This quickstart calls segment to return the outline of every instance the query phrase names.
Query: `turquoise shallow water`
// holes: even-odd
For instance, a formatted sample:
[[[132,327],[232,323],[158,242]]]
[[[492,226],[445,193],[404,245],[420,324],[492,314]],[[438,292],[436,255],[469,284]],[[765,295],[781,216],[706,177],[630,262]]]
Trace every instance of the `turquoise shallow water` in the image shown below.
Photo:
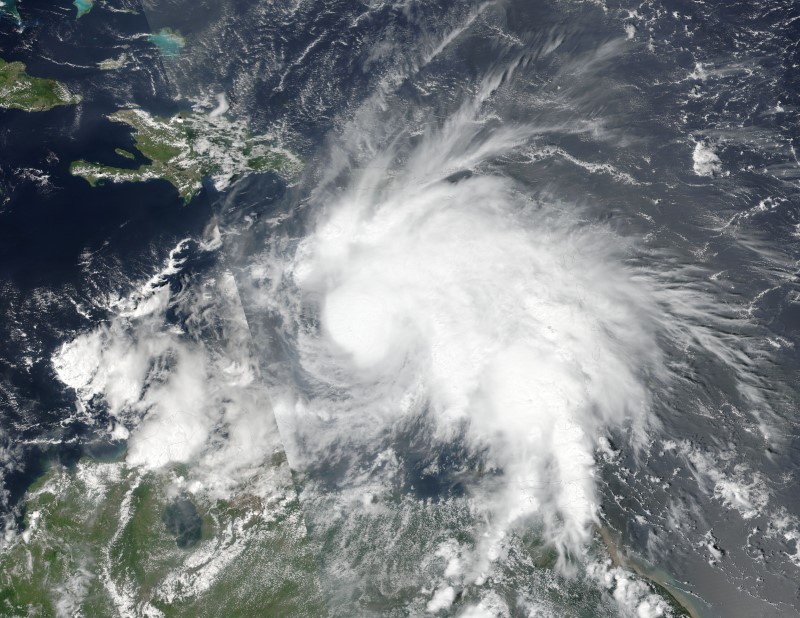
[[[0,17],[6,16],[20,23],[21,18],[17,9],[15,0],[0,0]]]
[[[77,14],[76,19],[81,17],[87,13],[92,9],[94,4],[94,0],[74,0],[73,4],[77,9]]]
[[[164,56],[178,56],[185,45],[185,39],[179,33],[167,28],[163,28],[159,32],[149,35],[148,40],[155,45]]]

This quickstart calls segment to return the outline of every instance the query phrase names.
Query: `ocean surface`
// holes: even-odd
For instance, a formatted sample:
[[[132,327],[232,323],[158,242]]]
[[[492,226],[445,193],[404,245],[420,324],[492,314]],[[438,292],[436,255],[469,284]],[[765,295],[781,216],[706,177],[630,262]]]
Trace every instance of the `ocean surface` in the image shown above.
[[[84,102],[37,115],[0,110],[0,329],[1,452],[5,455],[5,512],[21,526],[24,492],[50,459],[117,456],[122,445],[100,395],[88,414],[54,372],[52,360],[62,346],[115,320],[109,299],[127,296],[160,271],[176,297],[222,269],[232,273],[263,382],[295,482],[329,615],[653,615],[660,606],[603,561],[619,549],[633,572],[664,587],[686,608],[701,616],[800,616],[800,495],[797,488],[800,352],[800,121],[800,5],[796,2],[605,1],[411,2],[160,2],[97,5],[77,22],[73,5],[26,1],[24,29],[0,21],[0,57],[27,62],[29,73],[60,79]],[[303,157],[306,171],[291,183],[271,173],[247,176],[219,194],[208,185],[187,207],[166,181],[92,187],[67,171],[75,159],[138,167],[113,149],[134,150],[129,130],[103,117],[121,106],[137,105],[162,116],[223,93],[229,112]],[[146,36],[166,28],[181,34],[186,46],[161,54]],[[190,238],[181,266],[163,271],[173,249]],[[126,54],[124,70],[103,72],[97,64]],[[213,229],[222,242],[211,254],[201,246]]]
[[[67,338],[107,318],[106,301],[109,295],[122,294],[164,258],[180,239],[200,234],[211,218],[208,202],[201,198],[189,210],[175,191],[165,180],[138,185],[107,185],[94,188],[69,173],[69,164],[78,158],[135,168],[146,160],[140,155],[132,161],[113,152],[116,147],[134,151],[130,131],[104,117],[121,106],[145,102],[150,111],[167,114],[177,109],[160,68],[160,58],[143,38],[150,29],[143,14],[108,12],[100,20],[84,16],[78,24],[69,4],[27,3],[23,28],[4,18],[0,27],[0,53],[5,61],[23,60],[30,74],[59,80],[84,98],[81,104],[32,115],[20,110],[0,110],[0,213],[3,331],[2,367],[3,439],[7,457],[5,487],[9,493],[5,508],[16,506],[29,483],[41,473],[43,462],[51,458],[75,461],[86,449],[102,451],[107,438],[101,419],[82,418],[75,409],[74,398],[56,379],[49,359]],[[131,68],[123,77],[100,69],[97,64],[122,52],[130,56]]]

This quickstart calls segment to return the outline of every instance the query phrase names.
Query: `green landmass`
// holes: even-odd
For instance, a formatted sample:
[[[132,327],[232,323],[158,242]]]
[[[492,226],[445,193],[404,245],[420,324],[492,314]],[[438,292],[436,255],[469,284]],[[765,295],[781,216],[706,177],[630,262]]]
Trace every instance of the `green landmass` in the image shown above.
[[[70,93],[66,86],[54,80],[34,77],[27,75],[23,62],[6,62],[0,58],[0,108],[12,108],[31,112],[36,111],[45,111],[57,106],[75,104],[80,101],[80,97]]]
[[[129,467],[122,461],[104,462],[84,458],[71,468],[55,464],[26,492],[24,531],[7,539],[0,557],[0,616],[88,616],[219,617],[426,616],[426,603],[453,556],[468,555],[479,546],[484,523],[465,499],[448,499],[437,503],[403,496],[393,491],[349,504],[347,513],[335,496],[306,494],[306,508],[302,510],[288,473],[272,482],[273,474],[286,467],[285,457],[273,457],[256,483],[247,482],[227,499],[185,491],[193,472],[186,464],[155,472]],[[523,596],[536,599],[544,607],[569,609],[562,616],[617,616],[614,591],[556,573],[557,553],[535,527],[511,533],[504,541],[504,558],[493,565],[490,580],[463,586],[447,615],[460,615],[491,592],[510,608]],[[694,616],[651,579],[648,588],[669,603],[663,618]],[[613,553],[614,566],[621,560]]]
[[[115,151],[118,154],[129,159],[135,159],[135,155],[132,153],[121,148],[116,148]]]
[[[145,472],[127,467],[123,462],[108,463],[84,460],[72,469],[54,465],[28,492],[25,504],[25,529],[0,552],[0,615],[9,617],[142,615],[172,617],[233,616],[305,616],[322,615],[315,557],[306,539],[299,504],[292,490],[278,490],[268,497],[240,494],[232,500],[216,500],[188,495],[176,502],[173,487],[177,472]],[[176,504],[189,504],[203,524],[191,543],[182,542],[175,523]]]
[[[201,189],[203,178],[210,178],[218,189],[222,189],[234,179],[248,173],[271,170],[284,176],[292,176],[298,172],[301,166],[299,159],[287,151],[278,147],[267,137],[252,135],[246,125],[232,122],[221,116],[214,117],[198,112],[182,112],[169,118],[154,117],[140,108],[121,110],[110,115],[110,120],[131,126],[134,130],[135,148],[152,162],[136,168],[124,168],[81,160],[73,162],[70,167],[71,174],[84,178],[93,186],[101,182],[141,182],[153,179],[164,179],[174,185],[186,203]]]

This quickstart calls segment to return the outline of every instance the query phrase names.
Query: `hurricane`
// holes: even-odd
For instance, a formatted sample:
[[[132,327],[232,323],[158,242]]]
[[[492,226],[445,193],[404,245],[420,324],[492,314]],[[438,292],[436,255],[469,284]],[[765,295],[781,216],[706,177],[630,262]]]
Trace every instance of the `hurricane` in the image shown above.
[[[602,135],[603,123],[498,122],[497,100],[530,57],[542,58],[559,47],[551,39],[488,71],[445,118],[431,118],[418,108],[393,118],[370,100],[328,151],[323,168],[302,204],[306,226],[269,239],[267,250],[247,263],[252,289],[251,323],[272,315],[279,344],[271,349],[286,362],[273,364],[272,401],[289,460],[306,486],[338,497],[339,508],[358,510],[394,489],[421,502],[466,499],[479,523],[474,546],[460,557],[454,580],[461,588],[484,585],[510,553],[510,537],[529,527],[557,552],[557,568],[569,578],[594,561],[591,546],[601,525],[598,459],[614,455],[613,440],[637,459],[662,430],[653,403],[685,385],[685,376],[674,359],[693,351],[712,357],[758,400],[759,385],[740,342],[727,331],[743,321],[709,289],[685,287],[685,268],[676,257],[593,217],[591,204],[560,197],[553,185],[542,188],[509,172],[513,161],[551,151],[544,141],[551,132]],[[435,612],[453,602],[452,587],[442,587],[427,610]],[[614,44],[599,55],[613,58]],[[631,608],[651,602],[634,598]]]
[[[800,528],[797,451],[800,200],[797,2],[705,3],[700,1],[512,0],[470,2],[393,0],[83,2],[79,5],[3,0],[0,14],[0,614],[12,616],[292,616],[336,618],[686,617],[799,615]]]

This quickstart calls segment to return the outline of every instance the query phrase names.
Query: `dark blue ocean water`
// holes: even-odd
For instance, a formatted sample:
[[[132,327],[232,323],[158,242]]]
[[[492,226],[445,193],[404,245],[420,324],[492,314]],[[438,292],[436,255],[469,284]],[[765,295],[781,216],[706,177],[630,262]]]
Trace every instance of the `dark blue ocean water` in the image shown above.
[[[786,342],[758,376],[780,409],[792,411],[800,362],[800,309],[797,264],[800,259],[800,3],[787,0],[772,2],[703,2],[687,0],[606,3],[517,1],[495,4],[443,2],[370,5],[351,1],[312,2],[276,7],[248,1],[148,3],[132,14],[103,10],[100,3],[77,22],[72,4],[26,0],[22,7],[24,27],[0,20],[0,58],[26,61],[30,73],[59,79],[85,98],[80,106],[36,114],[0,110],[0,374],[0,439],[13,445],[6,483],[12,506],[38,472],[42,456],[72,459],[92,447],[96,427],[80,422],[61,423],[75,411],[71,395],[58,386],[48,361],[54,349],[74,334],[104,319],[102,304],[92,301],[149,276],[179,239],[199,236],[213,215],[205,193],[184,208],[175,190],[165,182],[91,187],[68,174],[69,162],[79,158],[119,165],[139,165],[115,154],[114,148],[133,149],[129,131],[103,117],[123,105],[138,104],[155,113],[171,113],[180,97],[227,93],[234,114],[248,118],[257,130],[275,130],[309,162],[305,179],[291,189],[271,175],[250,177],[214,200],[213,209],[228,240],[224,250],[239,277],[246,277],[250,256],[268,243],[275,229],[260,222],[287,214],[279,232],[301,239],[317,214],[304,209],[315,180],[326,172],[328,146],[345,130],[348,119],[396,68],[410,74],[387,88],[387,127],[396,115],[436,122],[461,105],[480,74],[503,61],[513,38],[531,50],[522,67],[495,98],[501,119],[570,124],[595,119],[630,138],[623,148],[589,137],[553,131],[544,144],[592,164],[612,164],[640,183],[628,186],[552,157],[535,162],[504,161],[500,172],[514,177],[535,196],[551,196],[586,207],[591,219],[675,253],[683,263],[725,274],[717,292],[752,301],[751,315],[759,330],[737,336],[783,338]],[[763,615],[765,599],[778,604],[772,615],[800,613],[795,573],[783,557],[793,543],[759,536],[745,548],[749,528],[769,523],[742,520],[699,492],[690,472],[674,454],[653,452],[644,463],[625,451],[624,433],[613,437],[622,454],[617,464],[603,468],[604,518],[630,546],[652,559],[716,608],[710,615]],[[656,411],[666,437],[689,440],[698,448],[726,447],[773,480],[790,473],[791,482],[773,484],[774,501],[800,514],[795,476],[800,464],[797,418],[785,412],[778,445],[768,445],[734,413],[744,406],[731,376],[702,357],[689,359],[684,392],[656,394]],[[481,455],[458,449],[431,453],[422,424],[408,427],[396,444],[406,454],[402,491],[433,500],[463,493]],[[567,83],[571,98],[563,108],[529,103],[540,93],[551,95],[563,67],[605,45],[631,45],[613,62]],[[701,533],[674,541],[664,510],[674,496],[690,512],[696,531],[712,528],[729,556],[724,570],[709,568]],[[266,360],[292,362],[292,344],[244,298],[252,333]],[[482,16],[433,61],[412,72],[422,43],[441,35],[480,6]],[[185,55],[178,61],[163,60],[141,34],[175,27],[188,37]],[[712,179],[697,177],[692,168],[692,148],[701,139],[714,143],[724,171]],[[333,457],[313,471],[335,488],[348,464]],[[100,71],[95,64],[125,52],[132,63],[120,73]],[[536,55],[551,38],[563,41],[557,55]],[[669,489],[651,486],[647,475],[671,477]],[[383,40],[391,40],[391,53],[379,54]],[[709,417],[696,411],[704,406],[718,413]],[[437,475],[421,474],[435,462]]]
[[[419,47],[448,31],[448,18],[476,7],[449,3],[367,6],[351,3],[303,4],[287,14],[260,11],[257,5],[236,5],[253,35],[247,37],[221,22],[207,29],[205,60],[213,56],[213,39],[226,51],[215,65],[184,64],[173,72],[176,83],[193,80],[224,87],[235,108],[267,126],[292,126],[294,141],[309,161],[305,182],[285,192],[275,191],[273,179],[252,177],[224,196],[215,206],[222,229],[232,231],[225,249],[244,284],[239,288],[256,345],[260,345],[280,381],[294,380],[302,393],[321,387],[307,380],[281,315],[265,316],[257,291],[248,299],[249,265],[262,246],[290,257],[295,242],[310,232],[319,213],[305,206],[329,164],[329,143],[346,133],[351,116],[396,73],[404,76],[385,90],[384,111],[372,129],[386,132],[384,143],[413,139],[390,127],[442,121],[472,95],[478,77],[508,60],[509,50],[531,50],[491,102],[501,122],[526,121],[556,127],[539,143],[594,166],[611,165],[634,180],[630,183],[571,164],[560,156],[497,163],[497,172],[515,177],[531,196],[585,207],[588,218],[645,243],[688,273],[672,285],[730,301],[729,334],[738,339],[769,404],[777,411],[775,441],[763,439],[735,377],[703,351],[674,351],[670,362],[687,364],[678,392],[655,392],[654,413],[662,425],[662,439],[687,443],[700,452],[736,454],[730,462],[716,461],[732,475],[735,466],[764,474],[774,511],[800,512],[794,477],[799,467],[796,375],[800,375],[800,311],[797,266],[800,255],[800,183],[798,94],[800,75],[798,2],[514,2],[480,5],[484,12],[429,63]],[[800,610],[794,568],[788,558],[796,544],[770,532],[770,516],[747,520],[698,487],[694,469],[683,456],[658,448],[643,459],[627,450],[627,436],[621,432],[612,439],[623,453],[613,465],[603,466],[603,518],[627,544],[672,575],[679,587],[709,602],[708,615],[796,615]],[[434,500],[463,492],[464,470],[475,472],[474,452],[456,448],[431,453],[426,423],[392,437],[406,464],[404,489]],[[369,453],[335,453],[308,473],[331,487],[346,483],[348,466],[357,470],[388,445],[379,443]],[[701,176],[694,168],[692,152],[698,142],[713,145],[721,166],[714,176]],[[704,534],[710,530],[727,554],[722,566],[710,564]],[[568,127],[592,121],[623,141],[570,132]],[[769,360],[751,351],[768,338],[777,346]],[[669,509],[683,510],[689,532],[676,529]],[[391,54],[375,54],[383,38],[391,41]],[[436,474],[422,479],[421,470],[439,462]],[[614,61],[590,61],[606,48]],[[558,39],[558,51],[548,56],[541,50]],[[281,226],[257,224],[284,215]],[[350,169],[337,182],[346,187]],[[652,479],[670,479],[664,488]]]
[[[142,35],[150,30],[140,6],[133,13],[111,12],[97,6],[77,22],[70,2],[24,2],[21,26],[8,19],[0,19],[0,58],[25,62],[30,74],[59,80],[84,99],[78,106],[62,106],[46,112],[28,113],[18,110],[0,110],[0,315],[0,424],[2,440],[12,456],[4,465],[7,500],[3,508],[13,508],[46,459],[73,461],[87,451],[102,455],[107,448],[103,418],[64,421],[75,416],[74,397],[60,386],[50,364],[50,356],[64,341],[105,318],[104,297],[125,294],[136,281],[148,278],[179,240],[200,235],[212,216],[204,193],[186,207],[174,188],[165,181],[94,187],[68,173],[71,161],[81,159],[134,168],[146,161],[140,154],[133,161],[114,153],[115,147],[135,152],[130,129],[105,117],[121,107],[139,104],[155,114],[169,114],[177,109],[156,50]],[[125,52],[131,65],[123,74],[100,70],[96,64]]]

